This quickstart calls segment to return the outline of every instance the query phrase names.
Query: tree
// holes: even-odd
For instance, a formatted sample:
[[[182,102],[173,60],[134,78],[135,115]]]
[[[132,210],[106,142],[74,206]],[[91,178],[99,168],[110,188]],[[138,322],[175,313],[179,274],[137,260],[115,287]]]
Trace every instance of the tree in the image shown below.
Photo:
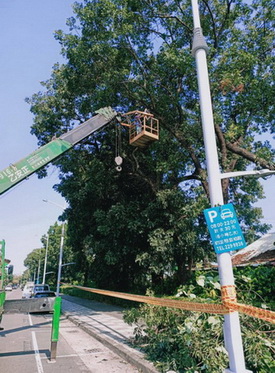
[[[42,262],[45,254],[44,253],[44,249],[39,248],[35,249],[30,253],[29,253],[24,261],[24,266],[28,268],[29,272],[29,277],[36,282],[38,278],[38,274],[40,274],[39,279],[41,279],[43,267],[42,266]]]
[[[63,56],[69,61],[64,65],[56,65],[49,80],[43,83],[45,91],[35,94],[29,101],[34,118],[32,130],[41,144],[88,118],[99,107],[111,106],[123,112],[133,109],[147,109],[161,120],[161,141],[144,150],[128,147],[126,129],[122,129],[123,170],[118,175],[114,168],[116,125],[110,126],[85,141],[56,162],[61,171],[61,182],[56,188],[69,202],[68,216],[70,245],[76,248],[78,258],[86,283],[92,275],[99,285],[127,289],[141,283],[148,285],[148,271],[156,282],[171,271],[179,283],[187,276],[186,268],[210,253],[201,211],[208,206],[209,195],[199,110],[195,63],[191,53],[193,27],[190,3],[176,1],[96,0],[74,4],[75,17],[69,20],[70,33],[56,31],[56,38],[61,45]],[[259,136],[274,132],[274,61],[272,47],[274,13],[270,1],[256,0],[250,4],[241,0],[227,1],[203,0],[200,4],[202,26],[210,49],[208,58],[220,165],[223,172],[244,170],[250,167],[275,169],[274,152],[269,141],[262,142]],[[252,206],[256,201],[264,196],[261,184],[254,178],[225,179],[222,183],[225,202],[234,202],[248,242],[267,231],[268,226],[260,223],[261,210]]]

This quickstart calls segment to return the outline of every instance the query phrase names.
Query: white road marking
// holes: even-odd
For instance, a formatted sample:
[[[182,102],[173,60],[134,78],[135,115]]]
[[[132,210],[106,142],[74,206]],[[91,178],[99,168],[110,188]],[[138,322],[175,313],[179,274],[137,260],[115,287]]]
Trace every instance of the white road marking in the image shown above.
[[[31,332],[32,336],[32,339],[33,347],[35,354],[36,363],[37,367],[37,372],[40,373],[44,373],[44,372],[41,359],[40,356],[39,350],[37,342],[36,335],[34,331]],[[31,326],[33,326],[33,323],[30,314],[28,314],[29,320],[30,327]]]

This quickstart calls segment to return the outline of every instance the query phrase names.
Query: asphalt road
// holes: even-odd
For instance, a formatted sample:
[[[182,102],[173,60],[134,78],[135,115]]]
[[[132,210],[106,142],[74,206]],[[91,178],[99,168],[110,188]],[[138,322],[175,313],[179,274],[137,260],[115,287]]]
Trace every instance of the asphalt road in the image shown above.
[[[59,339],[57,349],[57,358],[55,362],[50,361],[51,330],[52,314],[4,314],[1,325],[4,329],[0,334],[0,372],[11,373],[81,373],[85,372],[102,373],[137,373],[138,369],[124,361],[102,344],[65,318],[61,316]],[[22,290],[18,289],[7,293],[7,299],[21,299]]]

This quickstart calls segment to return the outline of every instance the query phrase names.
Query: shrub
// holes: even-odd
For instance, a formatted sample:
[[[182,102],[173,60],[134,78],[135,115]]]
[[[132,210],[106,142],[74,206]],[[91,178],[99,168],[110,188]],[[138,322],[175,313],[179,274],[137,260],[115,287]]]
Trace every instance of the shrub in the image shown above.
[[[224,346],[222,330],[223,317],[218,315],[211,315],[203,313],[189,312],[148,305],[143,305],[138,309],[126,311],[124,317],[126,322],[136,325],[135,334],[135,343],[146,352],[148,358],[154,362],[161,372],[165,372],[170,369],[180,373],[187,372],[219,373],[228,366],[228,357]],[[275,348],[272,336],[274,331],[269,323],[240,314],[247,368],[251,369],[254,373],[275,372],[275,363],[273,357]],[[176,297],[183,297],[202,302],[216,302],[220,300],[220,293],[217,273],[207,273],[199,272],[188,285],[181,286],[178,290]],[[257,280],[247,276],[248,272],[239,271],[236,275],[236,283],[241,289],[238,293],[238,298],[244,303],[258,303],[265,302],[265,307],[269,307],[268,299],[271,294],[268,289],[264,290],[259,298],[256,293]],[[257,270],[258,281],[269,272],[264,269],[260,277]]]

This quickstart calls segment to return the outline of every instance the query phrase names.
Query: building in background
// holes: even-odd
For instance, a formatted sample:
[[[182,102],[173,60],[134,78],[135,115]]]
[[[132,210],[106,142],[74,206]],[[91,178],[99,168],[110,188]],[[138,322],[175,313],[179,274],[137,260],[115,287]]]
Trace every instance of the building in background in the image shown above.
[[[232,262],[233,266],[261,265],[275,265],[275,232],[269,233],[265,235],[245,248],[240,250],[233,255],[232,256]]]

